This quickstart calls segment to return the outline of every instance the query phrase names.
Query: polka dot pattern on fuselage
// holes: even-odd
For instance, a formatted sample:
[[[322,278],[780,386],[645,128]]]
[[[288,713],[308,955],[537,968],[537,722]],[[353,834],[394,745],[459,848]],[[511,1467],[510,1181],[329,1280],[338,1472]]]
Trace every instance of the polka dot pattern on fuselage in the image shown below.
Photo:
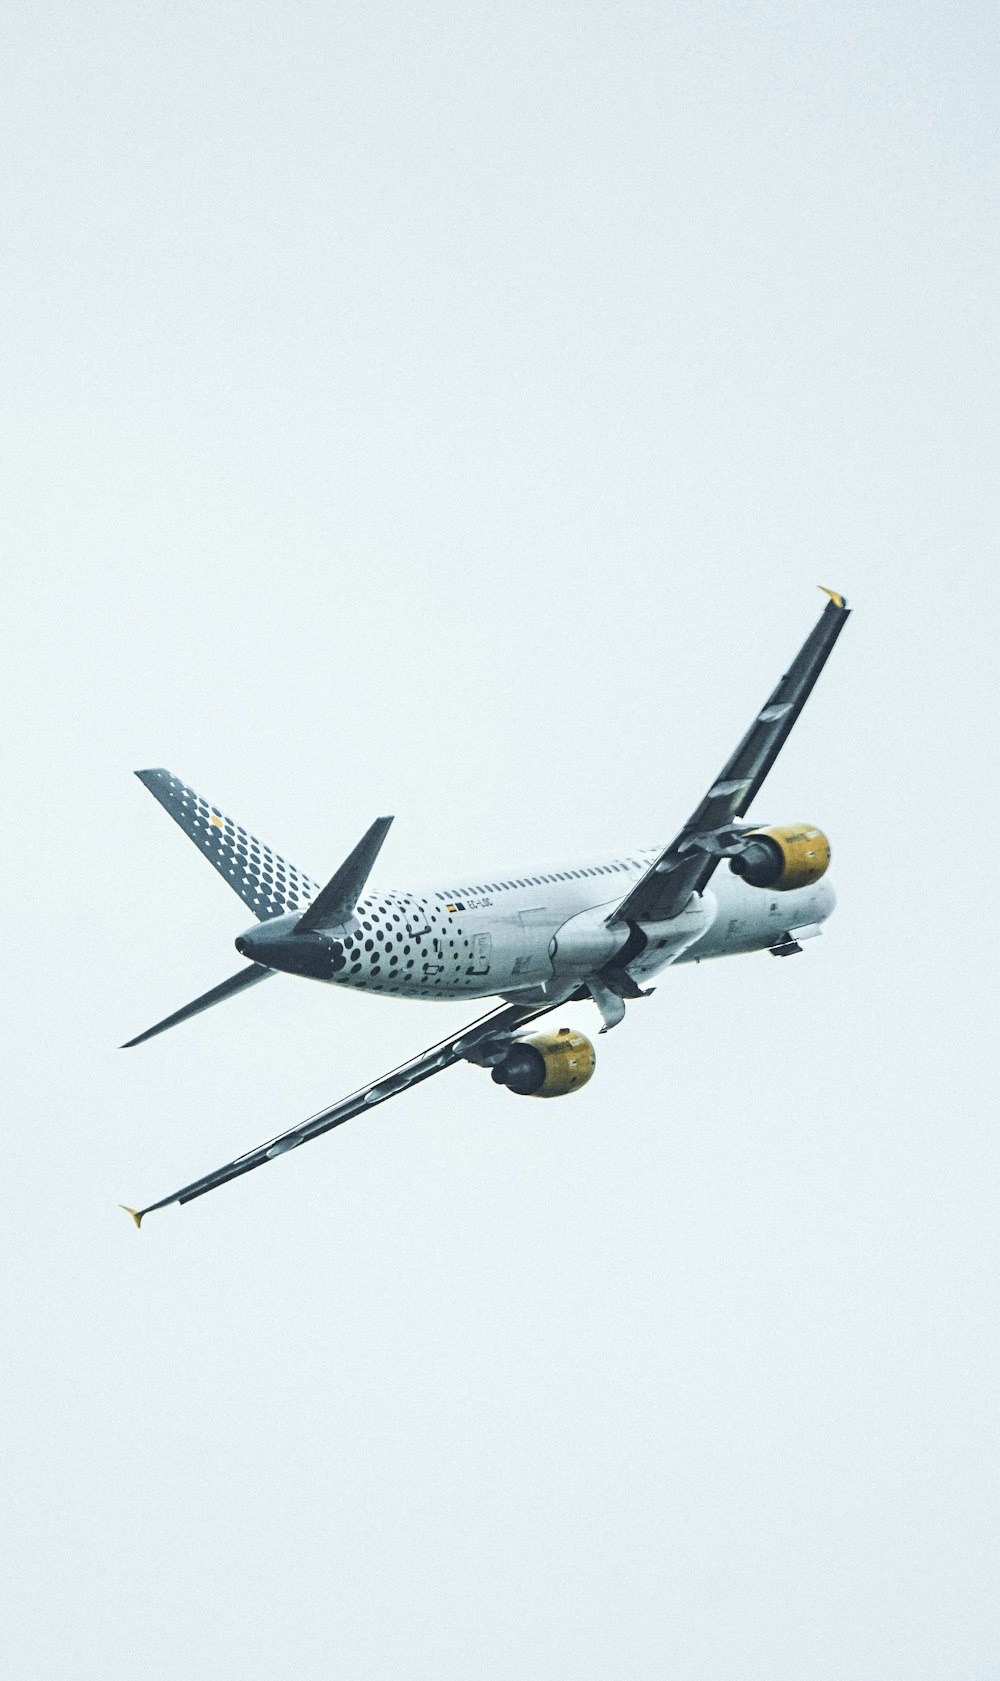
[[[313,977],[373,992],[423,998],[491,995],[510,973],[508,953],[494,947],[496,928],[463,901],[531,886],[537,888],[589,876],[640,873],[655,852],[582,868],[480,886],[424,893],[388,891],[366,894],[345,926],[321,931],[329,954],[329,972],[319,963]],[[136,772],[139,778],[261,922],[304,911],[317,895],[319,886],[163,768]]]
[[[342,939],[338,938],[338,980],[361,989],[414,997],[453,996],[459,993],[480,993],[488,970],[474,957],[471,941],[463,931],[461,919],[435,905],[433,898],[390,892],[362,899],[357,908],[354,928]]]

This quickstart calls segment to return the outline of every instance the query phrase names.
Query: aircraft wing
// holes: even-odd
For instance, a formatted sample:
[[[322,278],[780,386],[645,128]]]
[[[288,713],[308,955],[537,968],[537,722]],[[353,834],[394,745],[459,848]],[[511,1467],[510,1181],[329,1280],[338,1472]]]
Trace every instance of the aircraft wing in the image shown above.
[[[747,812],[796,721],[850,613],[844,597],[827,590],[830,599],[809,636],[695,812],[607,921],[662,921],[680,913],[692,892],[701,892],[735,836],[732,825]]]
[[[495,1038],[501,1041],[515,1030],[561,1006],[557,1003],[528,1007],[506,1004],[493,1010],[406,1063],[241,1156],[141,1210],[125,1206],[138,1227],[146,1214],[174,1203],[185,1203],[315,1138],[461,1060],[485,1060],[486,1042]]]

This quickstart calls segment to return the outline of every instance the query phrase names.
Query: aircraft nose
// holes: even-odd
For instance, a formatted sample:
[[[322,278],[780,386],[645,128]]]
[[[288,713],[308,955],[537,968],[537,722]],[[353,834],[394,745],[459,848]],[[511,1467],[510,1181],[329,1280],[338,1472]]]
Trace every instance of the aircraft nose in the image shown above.
[[[239,954],[246,957],[250,957],[253,955],[252,948],[252,936],[242,935],[235,939],[235,948]]]
[[[819,913],[823,920],[827,919],[835,909],[837,902],[837,896],[833,884],[825,877],[818,885]]]

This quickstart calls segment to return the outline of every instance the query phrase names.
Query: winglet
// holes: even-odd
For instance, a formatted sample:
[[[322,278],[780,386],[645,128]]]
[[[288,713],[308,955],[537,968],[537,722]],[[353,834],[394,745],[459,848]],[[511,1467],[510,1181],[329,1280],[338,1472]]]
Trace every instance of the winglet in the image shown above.
[[[141,1227],[141,1223],[143,1216],[143,1212],[135,1210],[127,1205],[118,1205],[130,1214],[135,1223],[137,1229]]]
[[[836,607],[845,609],[847,605],[846,600],[842,595],[824,586],[818,586],[822,592],[828,595]]]

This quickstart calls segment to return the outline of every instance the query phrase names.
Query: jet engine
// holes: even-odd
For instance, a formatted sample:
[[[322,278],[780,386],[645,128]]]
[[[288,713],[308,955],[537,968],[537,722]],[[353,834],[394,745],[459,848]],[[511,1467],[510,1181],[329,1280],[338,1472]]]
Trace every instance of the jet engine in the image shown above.
[[[795,825],[752,830],[745,834],[740,852],[729,860],[731,870],[751,885],[778,891],[786,891],[811,885],[825,874],[830,861],[830,844],[823,832],[814,827]]]
[[[517,1094],[548,1098],[565,1095],[582,1087],[593,1075],[596,1060],[594,1046],[584,1035],[567,1027],[553,1034],[540,1034],[514,1040],[503,1061],[492,1069],[492,1080]]]

